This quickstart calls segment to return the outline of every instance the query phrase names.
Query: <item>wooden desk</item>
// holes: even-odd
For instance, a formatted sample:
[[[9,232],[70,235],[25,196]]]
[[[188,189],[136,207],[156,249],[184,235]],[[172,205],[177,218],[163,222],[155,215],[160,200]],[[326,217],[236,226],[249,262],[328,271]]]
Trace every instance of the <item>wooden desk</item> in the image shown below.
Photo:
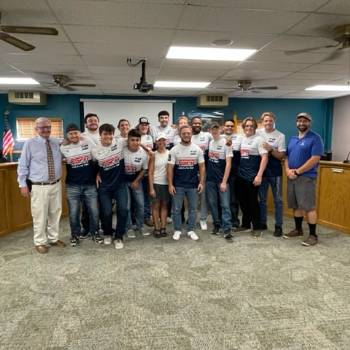
[[[1,163],[0,168],[0,236],[12,232],[19,230],[32,225],[32,219],[30,209],[30,199],[21,196],[17,181],[17,163]],[[64,181],[62,181],[63,191],[62,195],[63,207],[63,216],[68,213],[64,188]],[[65,173],[65,165],[63,168]],[[62,179],[66,176],[64,175]]]

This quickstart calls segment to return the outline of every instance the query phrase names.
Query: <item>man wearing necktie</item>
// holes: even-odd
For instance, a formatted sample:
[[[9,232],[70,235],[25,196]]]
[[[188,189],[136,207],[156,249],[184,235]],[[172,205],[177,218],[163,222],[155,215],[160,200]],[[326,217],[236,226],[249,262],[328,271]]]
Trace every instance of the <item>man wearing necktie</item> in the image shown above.
[[[60,181],[62,169],[61,164],[61,155],[59,147],[59,140],[51,137],[51,123],[49,119],[45,118],[38,118],[35,122],[35,129],[38,135],[31,139],[27,140],[24,144],[18,166],[18,180],[21,193],[24,197],[31,197],[31,212],[33,220],[34,244],[37,251],[42,254],[47,253],[50,246],[66,247],[65,243],[58,239],[59,233],[59,224],[62,208],[62,202],[61,185]]]

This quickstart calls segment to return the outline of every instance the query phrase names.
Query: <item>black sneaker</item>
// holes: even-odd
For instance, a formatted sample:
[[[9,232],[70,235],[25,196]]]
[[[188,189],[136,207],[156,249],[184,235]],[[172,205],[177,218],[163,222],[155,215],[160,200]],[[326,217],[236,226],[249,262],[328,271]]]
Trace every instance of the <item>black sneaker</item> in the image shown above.
[[[283,234],[282,226],[275,225],[275,230],[273,234],[273,236],[277,237],[281,237]]]
[[[233,236],[232,235],[231,231],[230,230],[226,230],[225,232],[224,230],[224,235],[223,235],[226,240],[228,241],[232,241]]]
[[[73,248],[74,247],[79,244],[79,238],[72,237],[70,240],[70,244]]]
[[[92,236],[92,240],[96,243],[101,244],[104,242],[104,239],[101,237],[99,233],[96,233],[96,234]]]
[[[89,233],[82,232],[79,236],[80,241],[81,240],[84,240],[88,238],[89,238],[90,234],[89,236]]]
[[[166,228],[161,228],[160,233],[161,237],[166,237],[167,235]]]
[[[220,227],[216,226],[214,226],[213,229],[212,234],[215,235],[219,235],[220,234],[219,230],[220,232]]]
[[[260,223],[260,225],[259,229],[262,230],[267,230],[268,228],[266,223]]]

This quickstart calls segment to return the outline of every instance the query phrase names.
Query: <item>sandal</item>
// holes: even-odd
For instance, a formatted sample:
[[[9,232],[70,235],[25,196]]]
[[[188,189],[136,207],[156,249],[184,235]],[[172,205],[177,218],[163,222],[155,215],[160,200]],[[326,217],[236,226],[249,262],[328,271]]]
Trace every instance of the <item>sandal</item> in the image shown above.
[[[166,237],[167,235],[166,228],[161,228],[160,233],[161,237]]]
[[[161,237],[161,233],[160,230],[154,229],[153,234],[154,237],[156,238],[160,238]]]

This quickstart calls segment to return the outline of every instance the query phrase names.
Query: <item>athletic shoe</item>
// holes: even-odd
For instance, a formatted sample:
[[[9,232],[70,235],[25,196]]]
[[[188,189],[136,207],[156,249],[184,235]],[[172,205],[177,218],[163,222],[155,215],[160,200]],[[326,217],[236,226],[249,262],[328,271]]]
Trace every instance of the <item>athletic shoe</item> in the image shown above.
[[[73,248],[74,247],[79,244],[79,238],[76,238],[74,237],[70,239],[70,244]]]
[[[211,233],[214,235],[220,235],[220,227],[216,226],[215,227],[214,225],[213,230]]]
[[[259,230],[252,230],[251,232],[253,237],[256,238],[261,238],[263,235],[263,230],[262,232],[259,228]]]
[[[167,217],[167,224],[173,223],[172,222],[172,218],[171,217]]]
[[[172,238],[177,241],[179,240],[181,235],[181,231],[175,231]]]
[[[141,229],[138,230],[138,231],[140,235],[147,236],[151,235],[151,233],[146,229],[147,230]]]
[[[275,225],[275,230],[273,234],[276,237],[281,237],[283,234],[282,226]]]
[[[110,236],[105,236],[104,239],[104,244],[106,245],[110,245],[112,242],[112,237]]]
[[[290,239],[288,238],[293,238],[301,236],[303,236],[303,230],[301,230],[293,229],[293,230],[286,234],[283,234],[283,238]]]
[[[160,233],[161,237],[166,237],[167,235],[166,228],[161,228]]]
[[[207,224],[205,220],[200,220],[200,224],[201,230],[206,231],[208,229]]]
[[[224,233],[224,238],[228,241],[232,241],[233,235],[232,235],[230,230],[225,230]]]
[[[104,242],[104,239],[101,237],[99,233],[96,233],[96,234],[92,236],[92,240],[96,243],[101,244]]]
[[[193,231],[189,231],[187,234],[192,240],[197,241],[199,238],[195,232]]]
[[[122,240],[120,239],[116,239],[114,242],[115,249],[123,249],[124,245]]]
[[[301,244],[305,246],[312,246],[317,244],[318,242],[318,237],[314,235],[309,235],[309,237],[303,241],[302,242]]]
[[[136,238],[136,234],[134,230],[130,229],[127,231],[127,237],[131,239],[132,239]]]
[[[85,239],[89,238],[90,234],[89,236],[89,233],[81,232],[78,238],[81,240],[85,240]]]

